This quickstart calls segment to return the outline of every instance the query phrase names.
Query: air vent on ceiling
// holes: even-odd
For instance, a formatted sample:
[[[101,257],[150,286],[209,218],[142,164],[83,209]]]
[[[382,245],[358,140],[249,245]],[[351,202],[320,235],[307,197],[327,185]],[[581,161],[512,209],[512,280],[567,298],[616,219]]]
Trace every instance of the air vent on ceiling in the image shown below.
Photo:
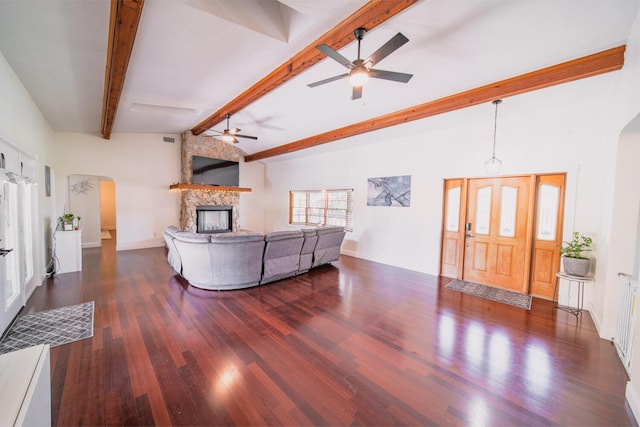
[[[164,136],[163,138],[163,142],[174,143],[175,143],[175,139],[174,137],[170,137]]]

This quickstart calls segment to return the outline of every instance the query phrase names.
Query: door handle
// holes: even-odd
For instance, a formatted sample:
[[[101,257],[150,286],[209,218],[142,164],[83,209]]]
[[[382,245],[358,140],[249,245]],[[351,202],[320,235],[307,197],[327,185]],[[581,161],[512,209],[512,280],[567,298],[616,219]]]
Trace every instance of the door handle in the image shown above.
[[[473,238],[476,236],[469,234],[471,233],[469,233],[465,234],[465,237],[468,238]]]
[[[14,250],[12,249],[0,249],[0,256],[4,257],[5,256],[12,251]]]

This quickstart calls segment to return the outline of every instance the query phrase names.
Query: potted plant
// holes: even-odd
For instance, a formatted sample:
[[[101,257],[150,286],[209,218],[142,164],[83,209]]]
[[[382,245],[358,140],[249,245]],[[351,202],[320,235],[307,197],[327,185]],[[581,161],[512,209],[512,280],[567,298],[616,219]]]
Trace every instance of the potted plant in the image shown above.
[[[59,217],[58,220],[62,223],[64,231],[68,231],[79,228],[78,227],[78,223],[80,219],[80,217],[70,213],[66,213]]]
[[[564,241],[560,249],[560,255],[562,256],[564,273],[571,275],[583,277],[588,275],[590,267],[590,258],[584,256],[584,252],[587,252],[591,250],[590,248],[593,241],[591,237],[585,236],[578,232],[573,231],[573,239],[570,241]]]

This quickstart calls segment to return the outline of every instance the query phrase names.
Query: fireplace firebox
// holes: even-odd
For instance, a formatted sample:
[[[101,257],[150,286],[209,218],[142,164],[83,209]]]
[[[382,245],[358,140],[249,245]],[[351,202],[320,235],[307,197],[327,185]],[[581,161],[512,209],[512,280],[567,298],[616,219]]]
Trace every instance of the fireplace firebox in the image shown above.
[[[197,233],[218,233],[233,232],[233,222],[232,218],[233,208],[232,206],[196,206],[196,215]]]

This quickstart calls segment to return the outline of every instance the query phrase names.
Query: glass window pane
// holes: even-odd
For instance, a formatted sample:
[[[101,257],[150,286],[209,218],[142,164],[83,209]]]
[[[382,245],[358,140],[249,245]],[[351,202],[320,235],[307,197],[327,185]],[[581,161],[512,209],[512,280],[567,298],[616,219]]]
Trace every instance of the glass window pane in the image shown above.
[[[477,191],[476,198],[476,216],[475,220],[476,224],[475,229],[475,234],[489,235],[490,229],[490,215],[491,209],[492,187],[483,187]]]
[[[538,199],[539,201],[539,208],[537,230],[537,240],[556,241],[556,230],[558,217],[559,199],[560,191],[559,187],[545,184],[541,185]]]
[[[324,208],[325,204],[325,200],[324,193],[318,192],[316,193],[309,193],[309,206],[312,207],[320,208]]]
[[[503,237],[515,237],[516,218],[517,208],[518,189],[515,187],[503,186],[501,193],[500,222],[499,231],[499,235]]]
[[[446,221],[446,230],[448,231],[455,232],[459,231],[460,202],[460,197],[461,187],[455,187],[448,190],[447,194]]]
[[[324,190],[322,191],[291,191],[290,219],[291,223],[307,224],[312,225],[335,225],[345,227],[348,231],[352,231],[352,219],[353,205],[352,190]]]
[[[306,194],[294,193],[293,194],[293,205],[297,207],[302,207],[306,206]]]

